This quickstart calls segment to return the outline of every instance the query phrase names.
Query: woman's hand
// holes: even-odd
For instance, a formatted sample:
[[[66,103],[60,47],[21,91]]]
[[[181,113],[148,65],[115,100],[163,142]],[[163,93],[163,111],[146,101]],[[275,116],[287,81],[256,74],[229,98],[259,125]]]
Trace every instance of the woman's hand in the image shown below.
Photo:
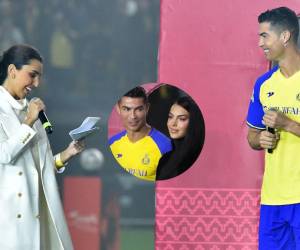
[[[29,103],[27,113],[25,118],[24,123],[31,127],[32,127],[35,122],[38,118],[39,113],[41,110],[45,110],[45,105],[41,99],[39,98],[33,98]]]
[[[72,141],[66,149],[60,153],[60,157],[62,162],[64,163],[71,159],[74,156],[82,152],[85,148],[85,143],[82,139],[81,141]]]

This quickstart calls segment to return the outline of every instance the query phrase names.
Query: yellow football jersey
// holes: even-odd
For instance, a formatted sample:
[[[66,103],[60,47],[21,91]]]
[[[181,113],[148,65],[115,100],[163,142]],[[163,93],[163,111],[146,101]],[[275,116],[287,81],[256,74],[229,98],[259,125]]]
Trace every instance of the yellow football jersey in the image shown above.
[[[265,168],[262,187],[261,198],[261,203],[267,205],[279,205],[300,203],[300,137],[294,135],[283,130],[279,130],[280,136],[277,146],[272,153],[265,153]],[[265,111],[269,109],[275,109],[280,111],[290,118],[300,123],[300,71],[289,78],[285,78],[277,67],[276,67],[257,80],[252,98],[250,103],[247,121],[249,126],[259,129],[266,129],[262,123],[262,119]]]
[[[126,131],[124,131],[112,137],[109,141],[110,147],[114,157],[118,161],[119,165],[123,167],[126,171],[137,177],[145,180],[154,181],[156,178],[156,170],[159,160],[162,156],[164,154],[172,150],[171,140],[160,132],[153,128],[152,128],[148,135],[141,139],[136,142],[131,142],[128,137]]]

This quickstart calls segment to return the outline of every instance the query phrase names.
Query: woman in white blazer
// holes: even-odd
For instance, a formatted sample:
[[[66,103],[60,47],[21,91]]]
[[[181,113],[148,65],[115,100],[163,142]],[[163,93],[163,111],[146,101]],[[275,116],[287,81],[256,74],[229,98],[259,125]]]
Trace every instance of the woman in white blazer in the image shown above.
[[[38,118],[38,113],[46,107],[40,98],[36,98],[28,102],[25,96],[39,86],[43,68],[42,59],[37,50],[27,45],[15,45],[3,53],[0,63],[0,188],[0,250],[71,250],[73,247],[66,223],[55,177],[56,170],[63,171],[65,163],[72,157],[82,151],[84,146],[82,142],[73,142],[62,152],[54,157],[51,150],[44,128]]]

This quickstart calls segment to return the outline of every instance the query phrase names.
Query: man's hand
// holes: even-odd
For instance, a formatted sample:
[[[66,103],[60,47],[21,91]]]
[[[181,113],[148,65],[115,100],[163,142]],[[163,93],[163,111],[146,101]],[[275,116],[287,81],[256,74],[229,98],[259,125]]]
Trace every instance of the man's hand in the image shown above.
[[[252,148],[256,150],[267,149],[271,149],[275,148],[280,138],[278,133],[273,134],[265,130],[260,130],[253,128],[249,128],[248,132],[248,136],[247,136],[249,144]]]
[[[276,146],[278,142],[279,138],[279,134],[277,133],[274,134],[269,132],[265,130],[263,131],[261,131],[259,137],[259,144],[262,149],[274,149]]]
[[[265,125],[267,127],[286,130],[286,129],[290,123],[291,120],[281,112],[277,111],[269,110],[267,111],[266,111],[264,116],[263,117],[263,122]]]

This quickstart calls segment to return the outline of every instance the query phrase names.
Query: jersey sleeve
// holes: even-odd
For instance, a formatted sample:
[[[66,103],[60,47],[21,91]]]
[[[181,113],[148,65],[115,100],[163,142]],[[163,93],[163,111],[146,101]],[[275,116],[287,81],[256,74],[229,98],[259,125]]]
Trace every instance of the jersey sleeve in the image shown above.
[[[109,146],[111,146],[115,141],[119,140],[124,136],[126,135],[126,130],[123,131],[115,135],[110,138],[108,144],[109,142]]]
[[[260,90],[263,83],[271,77],[274,72],[278,69],[278,65],[271,69],[271,70],[260,77],[257,80],[254,87],[249,106],[248,111],[247,118],[247,122],[248,126],[254,128],[262,130],[265,129],[265,125],[262,122],[264,114],[263,105],[261,104],[260,97]]]
[[[150,135],[155,142],[159,149],[161,153],[161,155],[163,155],[168,152],[172,150],[172,144],[170,139],[162,133],[157,130],[153,128],[152,129],[149,135]]]

